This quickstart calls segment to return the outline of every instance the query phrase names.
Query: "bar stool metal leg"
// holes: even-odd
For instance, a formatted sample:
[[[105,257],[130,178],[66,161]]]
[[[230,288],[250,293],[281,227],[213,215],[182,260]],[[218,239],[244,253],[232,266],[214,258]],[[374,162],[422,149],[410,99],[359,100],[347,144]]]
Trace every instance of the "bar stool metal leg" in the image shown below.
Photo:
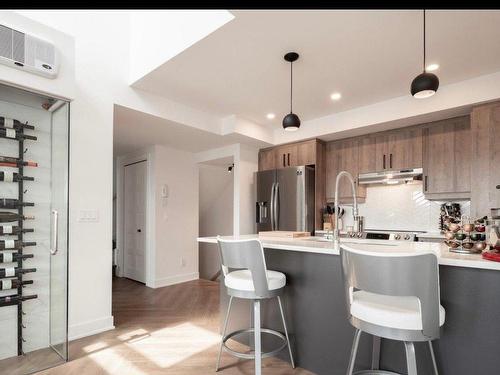
[[[358,348],[359,341],[361,333],[361,330],[357,329],[356,329],[354,337],[354,339],[352,347],[351,354],[347,371],[347,375],[353,375],[354,366]]]
[[[409,375],[417,375],[417,368],[416,361],[415,350],[413,342],[404,342],[405,346],[407,360],[408,374]]]
[[[434,375],[439,375],[437,365],[433,348],[433,346],[431,341],[428,341],[432,361],[434,370]]]
[[[372,343],[372,362],[371,369],[374,370],[379,370],[380,366],[380,354],[381,338],[377,336],[373,336]]]
[[[282,319],[285,333],[286,338],[287,342],[288,349],[290,357],[291,363],[292,368],[295,368],[294,360],[291,347],[287,329],[287,327],[284,312],[280,296],[277,296],[278,301]]]
[[[261,349],[261,332],[260,309],[260,301],[255,299],[253,303],[254,307],[254,333],[255,355],[255,375],[261,375],[261,354],[262,356]]]
[[[224,323],[221,341],[217,360],[216,367],[216,372],[219,370],[220,362],[221,355],[223,347],[224,337],[226,333],[231,307],[233,298],[233,296],[230,296],[228,307],[225,318]]]

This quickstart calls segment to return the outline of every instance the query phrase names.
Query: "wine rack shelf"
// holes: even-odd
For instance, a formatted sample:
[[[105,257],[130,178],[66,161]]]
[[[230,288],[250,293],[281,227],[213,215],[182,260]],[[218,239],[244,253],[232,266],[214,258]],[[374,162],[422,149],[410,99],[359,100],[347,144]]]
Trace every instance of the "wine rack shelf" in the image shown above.
[[[16,291],[16,294],[0,297],[0,308],[7,306],[17,306],[17,349],[18,355],[23,355],[23,341],[23,330],[25,326],[23,322],[23,303],[36,298],[37,294],[23,295],[23,287],[28,284],[32,284],[33,280],[23,280],[24,274],[32,272],[36,272],[36,268],[24,268],[24,261],[35,256],[31,254],[24,254],[24,247],[29,246],[35,246],[36,242],[24,242],[24,233],[35,231],[31,228],[24,228],[24,220],[33,218],[25,215],[24,209],[28,206],[34,206],[33,202],[24,202],[25,186],[25,181],[34,181],[34,177],[24,176],[24,167],[37,167],[36,163],[24,160],[25,146],[25,141],[37,141],[37,136],[25,134],[25,130],[35,130],[34,126],[22,123],[17,120],[0,117],[0,138],[8,139],[18,143],[18,158],[4,156],[0,157],[0,165],[17,171],[8,171],[0,172],[0,183],[18,183],[18,195],[17,199],[0,198],[0,209],[17,210],[17,216],[13,216],[12,220],[6,219],[2,221],[0,235],[18,238],[14,240],[10,239],[0,241],[0,289]],[[3,267],[3,263],[15,263],[16,267]],[[11,225],[17,222],[16,226]]]

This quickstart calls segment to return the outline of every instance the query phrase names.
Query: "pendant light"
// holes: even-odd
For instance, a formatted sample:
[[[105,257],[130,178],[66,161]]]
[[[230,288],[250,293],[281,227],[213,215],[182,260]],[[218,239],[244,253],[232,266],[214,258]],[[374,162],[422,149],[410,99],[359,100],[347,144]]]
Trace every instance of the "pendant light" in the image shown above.
[[[293,99],[293,62],[299,58],[299,54],[295,52],[290,52],[284,55],[284,59],[288,62],[290,62],[290,113],[285,116],[282,123],[283,128],[287,131],[295,131],[299,129],[301,123],[299,117],[293,113],[292,109]]]
[[[434,74],[425,71],[426,63],[426,21],[425,8],[423,11],[423,73],[419,74],[411,83],[411,92],[412,96],[418,99],[427,98],[435,94],[438,89],[439,85],[439,78]]]

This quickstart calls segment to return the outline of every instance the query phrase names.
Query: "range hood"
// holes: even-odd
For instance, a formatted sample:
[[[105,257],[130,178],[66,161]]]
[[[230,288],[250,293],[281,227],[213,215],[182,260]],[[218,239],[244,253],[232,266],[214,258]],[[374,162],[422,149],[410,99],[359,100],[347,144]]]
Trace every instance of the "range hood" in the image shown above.
[[[423,168],[416,168],[414,169],[408,169],[377,172],[359,174],[358,182],[360,185],[381,184],[393,184],[406,183],[414,181],[422,181]]]

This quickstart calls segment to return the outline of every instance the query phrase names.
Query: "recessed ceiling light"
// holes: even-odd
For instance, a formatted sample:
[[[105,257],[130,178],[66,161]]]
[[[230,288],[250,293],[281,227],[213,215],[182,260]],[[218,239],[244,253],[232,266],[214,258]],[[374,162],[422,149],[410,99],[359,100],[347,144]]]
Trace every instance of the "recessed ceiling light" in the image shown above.
[[[266,115],[267,119],[271,120],[275,118],[275,114],[273,113],[269,113]]]
[[[342,95],[338,92],[334,92],[336,93],[332,93],[330,96],[331,99],[335,101],[340,99]]]
[[[439,69],[439,64],[434,63],[432,64],[431,64],[426,67],[426,71],[434,71],[438,69]]]

